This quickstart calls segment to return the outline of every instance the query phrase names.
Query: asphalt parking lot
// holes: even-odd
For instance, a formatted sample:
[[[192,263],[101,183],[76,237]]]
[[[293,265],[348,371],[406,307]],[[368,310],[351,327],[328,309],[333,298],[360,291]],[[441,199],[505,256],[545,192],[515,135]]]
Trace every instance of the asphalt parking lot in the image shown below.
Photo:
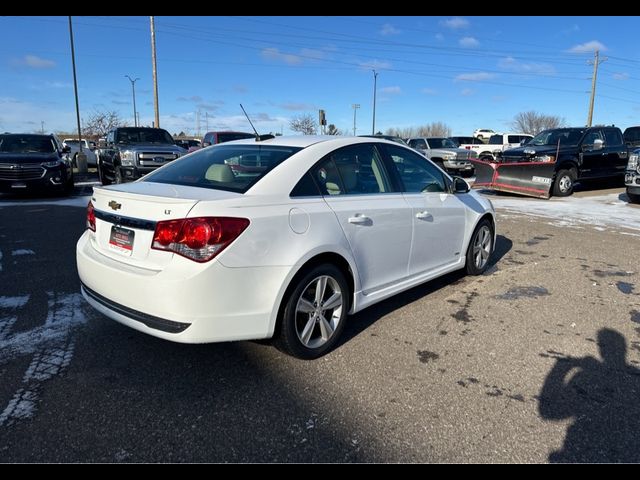
[[[479,278],[452,274],[389,299],[352,317],[341,346],[320,360],[305,362],[288,357],[266,344],[251,342],[199,345],[172,344],[134,331],[93,312],[81,298],[75,266],[75,243],[84,229],[86,197],[92,184],[90,178],[68,199],[0,199],[0,462],[450,462],[492,463],[515,462],[639,462],[640,412],[640,277],[637,247],[640,235],[640,207],[627,204],[622,188],[582,191],[567,199],[538,200],[506,195],[491,195],[498,210],[498,240],[492,268]]]

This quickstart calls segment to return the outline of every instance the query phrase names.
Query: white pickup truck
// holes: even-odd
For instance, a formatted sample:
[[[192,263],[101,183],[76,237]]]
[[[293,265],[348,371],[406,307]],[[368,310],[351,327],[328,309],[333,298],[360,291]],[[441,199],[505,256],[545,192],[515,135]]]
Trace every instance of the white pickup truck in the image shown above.
[[[490,153],[485,155],[480,155],[480,159],[493,160],[500,154],[506,150],[519,147],[525,144],[534,137],[530,134],[520,133],[504,133],[491,136],[487,145],[488,149]]]
[[[95,142],[90,142],[85,139],[82,139],[82,151],[86,156],[87,162],[87,166],[92,167],[97,167],[97,157],[95,152],[96,146]],[[68,138],[63,140],[63,146],[68,146],[70,149],[69,158],[71,158],[74,166],[77,166],[77,155],[79,152],[79,143],[78,139]]]

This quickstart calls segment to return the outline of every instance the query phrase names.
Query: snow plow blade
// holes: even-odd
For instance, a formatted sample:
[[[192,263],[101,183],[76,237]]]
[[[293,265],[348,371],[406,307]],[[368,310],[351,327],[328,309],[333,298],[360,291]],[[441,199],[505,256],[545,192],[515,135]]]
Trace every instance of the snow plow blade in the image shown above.
[[[471,160],[475,168],[476,180],[472,187],[512,193],[546,199],[550,198],[555,168],[555,162],[515,162],[511,163],[489,162],[478,160]]]

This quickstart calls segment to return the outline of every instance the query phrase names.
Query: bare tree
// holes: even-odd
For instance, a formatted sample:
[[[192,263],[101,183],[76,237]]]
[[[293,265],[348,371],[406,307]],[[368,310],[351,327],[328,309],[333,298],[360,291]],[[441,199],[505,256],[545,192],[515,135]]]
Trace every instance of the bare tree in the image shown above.
[[[329,124],[327,127],[327,132],[326,130],[327,135],[343,135],[343,132],[339,129],[333,124]]]
[[[386,134],[398,136],[402,138],[421,137],[447,137],[451,135],[451,128],[443,122],[432,122],[432,123],[416,127],[390,128],[386,130]]]
[[[317,124],[315,118],[310,114],[305,114],[292,118],[290,121],[289,128],[293,131],[299,132],[305,135],[312,135],[316,134],[317,130]]]
[[[97,111],[97,110],[92,113],[84,123],[83,134],[100,137],[104,137],[112,129],[121,126],[128,126],[127,122],[121,119],[116,111]]]
[[[562,117],[542,114],[535,111],[529,111],[525,112],[521,112],[516,115],[510,125],[517,132],[535,135],[544,130],[548,129],[561,127],[566,125],[566,120]]]

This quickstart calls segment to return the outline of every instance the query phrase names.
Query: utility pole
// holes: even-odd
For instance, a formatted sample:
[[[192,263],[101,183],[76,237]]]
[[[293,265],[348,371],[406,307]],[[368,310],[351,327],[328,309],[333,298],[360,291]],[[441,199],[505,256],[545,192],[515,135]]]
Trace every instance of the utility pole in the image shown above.
[[[70,39],[72,63],[76,109],[79,150],[76,160],[79,173],[86,173],[87,171],[86,154],[83,153],[83,146],[81,134],[81,126],[79,110],[79,104],[76,72],[75,57],[74,42],[72,26],[72,17],[68,15]]]
[[[588,61],[588,64],[593,64],[594,66],[592,81],[592,85],[587,123],[587,127],[592,127],[592,121],[595,95],[597,75],[598,65],[608,59],[606,56],[599,60],[599,50],[594,51],[594,61]]]
[[[372,131],[372,135],[375,135],[375,127],[376,105],[376,97],[377,83],[377,79],[378,73],[374,70],[372,70],[374,75],[374,79],[373,100],[373,116]]]
[[[155,124],[154,122],[155,129],[160,127],[159,111],[158,94],[157,71],[156,52],[155,29],[154,20],[154,16],[150,16],[151,39],[152,55],[152,69],[153,73],[154,95]]]
[[[130,80],[132,87],[133,102],[134,122],[134,126],[138,128],[138,121],[136,108],[135,91],[135,82],[139,80],[139,78],[132,79],[129,75],[123,75]]]
[[[41,133],[44,134],[44,123],[46,122],[42,121],[41,122]]]
[[[353,130],[353,135],[356,136],[356,115],[357,109],[361,108],[360,107],[360,104],[352,104],[352,107],[354,111]]]

